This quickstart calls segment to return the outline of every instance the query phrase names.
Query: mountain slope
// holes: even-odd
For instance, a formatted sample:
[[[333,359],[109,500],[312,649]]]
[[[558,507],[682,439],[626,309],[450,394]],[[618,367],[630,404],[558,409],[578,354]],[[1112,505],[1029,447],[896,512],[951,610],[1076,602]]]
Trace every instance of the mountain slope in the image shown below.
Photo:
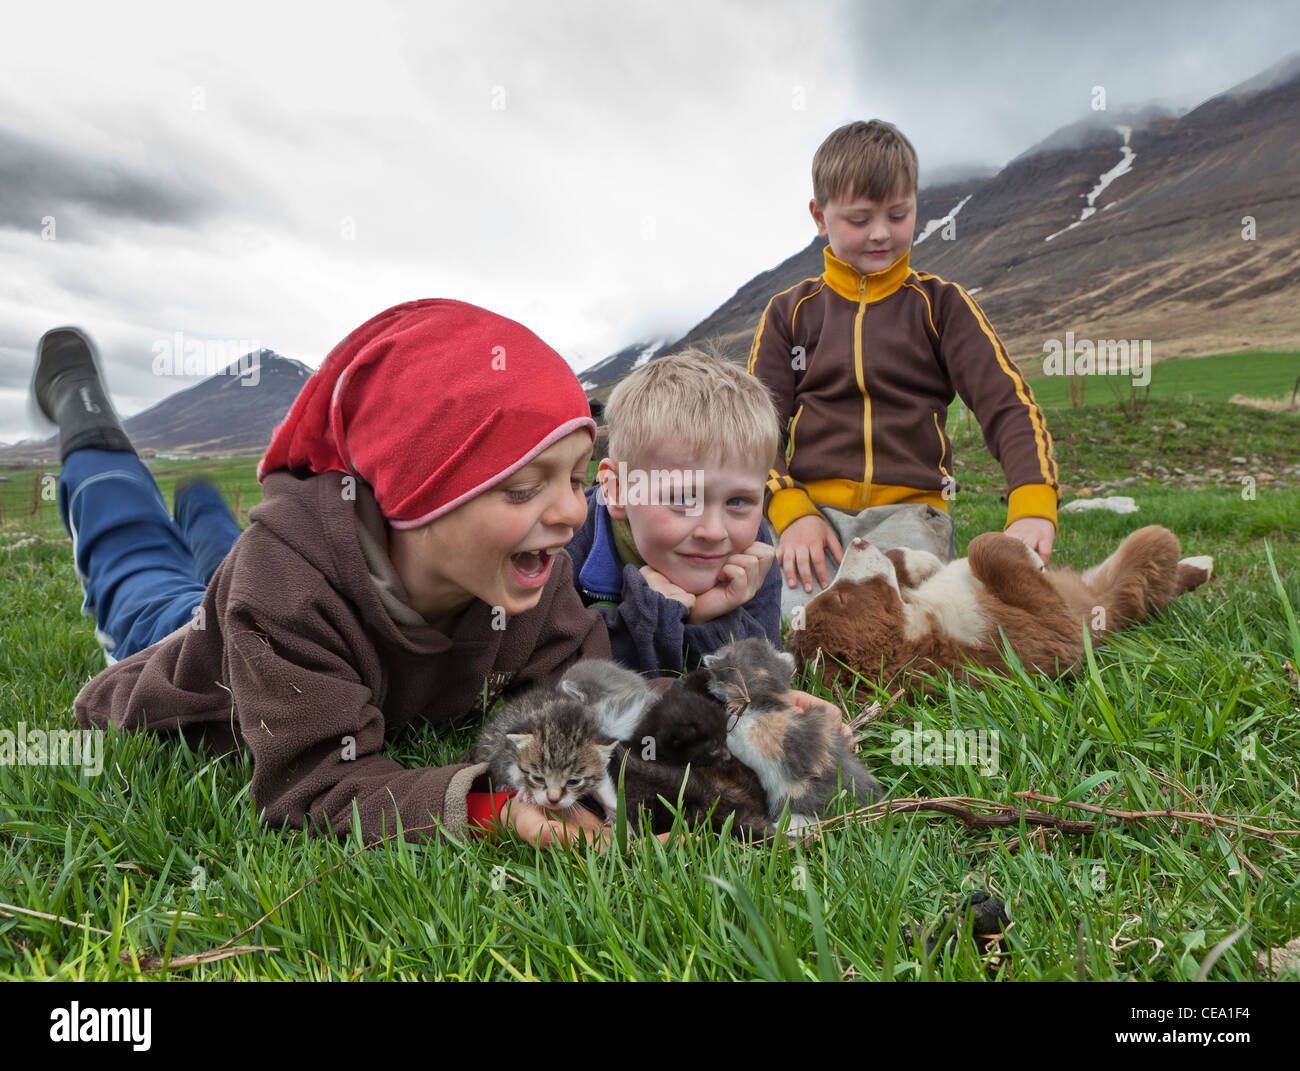
[[[1150,339],[1155,359],[1261,346],[1295,345],[1300,329],[1300,60],[1298,53],[1179,117],[1157,107],[1116,115],[1100,111],[1045,138],[994,175],[920,190],[911,266],[960,283],[976,297],[1014,357],[1033,366],[1047,341],[1065,337]],[[823,241],[815,238],[807,247],[741,286],[732,297],[663,352],[713,338],[730,358],[743,358],[766,303],[773,295],[821,271]],[[606,396],[616,376],[589,369],[581,375]]]

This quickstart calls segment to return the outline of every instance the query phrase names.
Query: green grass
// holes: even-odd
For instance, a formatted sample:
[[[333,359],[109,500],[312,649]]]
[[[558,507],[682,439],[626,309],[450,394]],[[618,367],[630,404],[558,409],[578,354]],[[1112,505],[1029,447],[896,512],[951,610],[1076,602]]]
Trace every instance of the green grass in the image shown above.
[[[1247,927],[1208,970],[1213,980],[1255,979],[1254,955],[1300,935],[1299,843],[1167,819],[1107,828],[1091,836],[1032,835],[1032,827],[969,831],[948,817],[918,814],[838,827],[807,846],[746,846],[708,834],[670,847],[635,841],[626,852],[540,851],[515,841],[394,842],[344,861],[360,845],[261,828],[249,797],[250,760],[193,753],[176,739],[109,734],[100,777],[74,767],[0,765],[0,902],[72,921],[73,925],[0,908],[0,978],[506,979],[988,978],[971,941],[936,963],[907,951],[898,933],[909,920],[930,926],[966,892],[985,889],[1006,901],[1013,921],[1006,979],[1193,979],[1219,941]],[[1156,476],[1125,490],[1140,502],[1138,515],[1082,514],[1066,520],[1053,560],[1086,566],[1143,523],[1165,523],[1180,535],[1186,552],[1215,555],[1216,578],[1157,619],[1097,650],[1083,677],[1063,684],[1018,674],[983,690],[953,684],[937,699],[896,702],[860,736],[864,756],[893,796],[972,796],[1011,802],[1022,789],[1118,808],[1281,816],[1300,829],[1300,693],[1286,664],[1300,665],[1299,491],[1283,476],[1248,501],[1230,478],[1192,490]],[[30,470],[0,485],[0,547],[32,534],[40,540],[0,552],[5,614],[0,629],[0,727],[75,727],[70,708],[78,688],[101,667],[52,502],[33,501]],[[1062,448],[1062,479],[1081,487],[1133,474],[1144,457],[1172,467],[1225,451],[1284,468],[1283,418],[1203,399],[1131,421],[1102,408],[1048,414]],[[997,730],[1000,766],[990,777],[971,766],[894,765],[890,732],[914,727]],[[979,438],[954,429],[964,488],[955,501],[960,551],[975,533],[1002,523],[996,469],[980,458]],[[341,862],[234,944],[274,947],[203,966],[147,976],[118,954],[195,954],[230,941],[300,887]],[[409,766],[457,760],[473,736],[474,729],[406,733],[388,751]],[[258,498],[252,458],[215,463],[168,463],[157,470],[166,490],[179,475],[204,467],[246,508]],[[848,696],[855,708],[876,694],[865,679]],[[1188,425],[1175,441],[1159,438],[1171,418]]]
[[[1289,398],[1300,376],[1300,352],[1246,352],[1221,354],[1189,359],[1160,360],[1157,350],[1151,372],[1149,391],[1141,387],[1138,392],[1153,401],[1172,399],[1180,401],[1193,400],[1226,401],[1236,393],[1247,397],[1276,399]],[[1130,395],[1128,378],[1116,375],[1093,375],[1086,378],[1084,401],[1090,405],[1112,404],[1121,400],[1127,403]],[[1070,403],[1070,377],[1057,375],[1034,377],[1032,384],[1036,399],[1045,407],[1068,407]],[[1035,360],[1024,365],[1028,374],[1037,373],[1039,362]]]

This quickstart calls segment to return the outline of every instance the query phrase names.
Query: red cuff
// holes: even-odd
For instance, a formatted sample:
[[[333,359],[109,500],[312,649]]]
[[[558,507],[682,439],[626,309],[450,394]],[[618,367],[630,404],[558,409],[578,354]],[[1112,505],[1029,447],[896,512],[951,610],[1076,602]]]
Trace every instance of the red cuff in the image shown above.
[[[466,795],[468,825],[475,836],[485,836],[499,827],[502,821],[501,811],[506,801],[516,794],[512,792],[502,793],[471,792]]]

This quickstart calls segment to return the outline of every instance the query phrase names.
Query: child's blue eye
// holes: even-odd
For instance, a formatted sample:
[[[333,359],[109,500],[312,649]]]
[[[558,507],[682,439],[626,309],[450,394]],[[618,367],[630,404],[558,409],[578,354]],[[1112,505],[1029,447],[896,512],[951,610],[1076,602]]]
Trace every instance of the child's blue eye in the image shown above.
[[[512,502],[521,503],[526,501],[534,495],[536,489],[516,490],[506,489],[507,498]]]

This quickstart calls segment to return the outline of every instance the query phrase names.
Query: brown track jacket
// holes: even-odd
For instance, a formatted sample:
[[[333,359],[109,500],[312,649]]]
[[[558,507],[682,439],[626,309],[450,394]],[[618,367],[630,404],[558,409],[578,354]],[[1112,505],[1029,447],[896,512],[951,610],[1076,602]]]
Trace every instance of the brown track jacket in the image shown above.
[[[337,472],[301,478],[279,471],[264,480],[264,500],[210,582],[194,624],[107,668],[88,683],[76,698],[76,715],[83,726],[184,733],[225,751],[242,741],[254,758],[251,794],[265,822],[349,832],[354,800],[367,841],[402,828],[428,825],[437,818],[450,831],[466,823],[466,793],[485,765],[411,769],[381,755],[383,743],[412,721],[447,722],[489,704],[498,692],[535,683],[553,684],[572,661],[611,656],[603,618],[583,607],[574,587],[568,555],[557,554],[538,606],[493,630],[491,608],[477,600],[457,618],[450,637],[431,627],[402,599],[402,585],[386,555],[387,526],[366,483]]]
[[[944,430],[948,406],[959,393],[979,421],[987,447],[1004,469],[1009,490],[1007,524],[1030,515],[1056,521],[1059,486],[1051,436],[1029,386],[1011,360],[981,309],[960,286],[910,268],[908,254],[883,271],[864,276],[834,256],[827,246],[824,275],[804,281],[772,298],[757,329],[747,368],[771,390],[785,436],[785,449],[769,476],[769,515],[778,533],[799,517],[816,513],[816,503],[850,511],[899,502],[923,502],[945,510],[954,490],[951,444]]]

